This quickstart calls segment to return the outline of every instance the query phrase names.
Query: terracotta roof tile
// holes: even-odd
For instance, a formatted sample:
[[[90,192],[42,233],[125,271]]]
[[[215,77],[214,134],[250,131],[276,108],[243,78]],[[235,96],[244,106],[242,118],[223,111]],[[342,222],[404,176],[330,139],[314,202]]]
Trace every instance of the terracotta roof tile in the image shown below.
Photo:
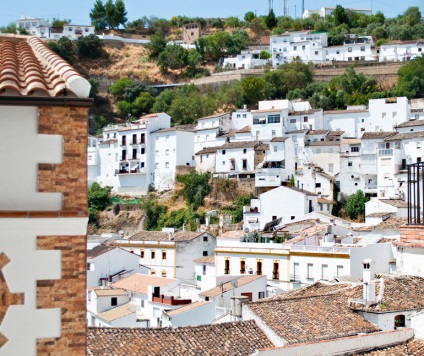
[[[52,97],[63,96],[64,87],[66,86],[67,96],[72,97],[88,98],[90,87],[89,82],[80,75],[76,70],[60,57],[48,48],[39,38],[33,37],[13,37],[1,35],[0,40],[0,95],[5,96],[16,95],[21,96],[44,97]]]
[[[117,288],[123,289],[129,291],[136,292],[142,294],[147,294],[148,290],[148,285],[163,286],[175,282],[175,280],[169,278],[138,274],[134,274],[126,278],[120,280],[112,284],[112,287]]]
[[[103,289],[99,288],[95,288],[94,291],[96,295],[100,297],[107,296],[123,296],[128,295],[128,292],[126,290],[117,288],[107,288]]]
[[[407,222],[407,218],[402,218],[391,216],[390,217],[386,219],[380,223],[376,225],[368,226],[364,226],[352,228],[353,231],[362,232],[368,232],[376,230],[397,230],[403,225]]]
[[[409,340],[405,343],[398,345],[368,352],[360,355],[367,356],[393,356],[397,355],[408,356],[419,356],[424,355],[424,341],[419,339],[413,339]]]
[[[195,263],[212,264],[215,264],[215,260],[214,256],[206,256],[194,260]]]
[[[87,251],[87,258],[91,259],[99,256],[112,250],[116,248],[117,247],[112,246],[108,246],[102,244],[97,246],[92,249]]]
[[[203,120],[208,119],[221,117],[229,114],[229,112],[224,112],[226,113],[216,114],[215,114],[208,116],[197,119],[198,120]]]
[[[212,154],[216,153],[219,148],[219,146],[217,147],[208,147],[204,148],[196,153],[195,155],[210,154],[208,153]]]
[[[228,142],[218,148],[221,149],[229,149],[248,148],[254,148],[261,144],[260,143],[259,141],[242,141],[240,142]]]
[[[134,241],[134,240],[139,241],[168,241],[169,239],[169,235],[167,232],[155,231],[141,231],[129,237],[129,240]]]
[[[101,313],[97,314],[98,317],[108,322],[112,321],[131,314],[135,313],[135,309],[138,305],[134,303],[128,303]]]
[[[385,139],[385,141],[390,141],[403,140],[407,139],[420,138],[424,137],[424,131],[412,131],[414,132],[398,133],[395,135]]]
[[[242,128],[239,130],[235,132],[237,133],[249,133],[251,132],[251,128],[250,126],[246,126]]]
[[[340,146],[341,142],[342,141],[331,141],[327,140],[325,141],[318,141],[312,142],[308,145],[311,146]]]
[[[369,111],[366,109],[357,109],[355,110],[334,110],[324,111],[324,114],[341,114],[358,113],[365,113]]]
[[[191,303],[175,309],[171,310],[165,313],[169,316],[173,316],[176,315],[192,310],[210,303],[212,303],[213,302],[203,301],[196,301],[198,302]]]
[[[370,139],[385,139],[389,137],[398,134],[395,132],[366,132],[362,135],[361,139],[363,140]]]
[[[284,142],[290,137],[285,136],[287,137],[276,137],[272,138],[270,142]]]
[[[420,126],[424,125],[424,120],[410,120],[412,121],[407,121],[402,123],[395,127],[407,127]]]
[[[244,304],[255,314],[275,333],[289,344],[309,342],[339,338],[356,335],[359,333],[370,333],[379,331],[379,328],[351,310],[348,305],[346,299],[343,295],[334,294],[328,295],[274,299],[264,301]]]
[[[234,239],[238,240],[243,237],[244,237],[245,234],[243,230],[231,230],[233,231],[228,231],[221,234],[222,235],[217,236],[218,239]]]
[[[240,356],[250,355],[257,349],[273,347],[272,343],[254,321],[237,322],[168,329],[120,328],[88,328],[87,337],[87,355],[92,356],[113,355],[117,356],[138,355],[142,356],[165,355]]]
[[[222,290],[220,286],[217,286],[208,290],[199,293],[199,296],[210,297],[214,297],[222,293],[222,292],[226,292],[234,289],[233,284],[232,286],[231,281],[224,283],[222,288]],[[234,279],[236,279],[238,283],[238,287],[242,286],[262,278],[265,277],[262,275],[245,275]]]
[[[400,199],[380,199],[381,202],[385,203],[398,208],[407,208],[408,206],[408,202]]]
[[[326,130],[309,130],[307,134],[308,135],[323,135],[328,133],[330,131]]]
[[[293,187],[286,186],[285,188],[299,192],[305,194],[307,196],[318,196],[318,195],[312,192],[307,191],[301,188]]]

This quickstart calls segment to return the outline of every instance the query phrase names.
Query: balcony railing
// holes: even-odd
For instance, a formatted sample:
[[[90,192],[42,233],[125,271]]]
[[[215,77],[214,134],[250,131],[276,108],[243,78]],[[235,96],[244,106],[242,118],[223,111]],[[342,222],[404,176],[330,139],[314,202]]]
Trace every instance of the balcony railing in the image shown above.
[[[300,275],[292,274],[290,274],[290,282],[300,282]]]
[[[163,296],[165,295],[155,296],[153,293],[152,298],[152,302],[164,304],[169,305],[182,305],[189,304],[193,301],[190,299],[174,299],[174,297],[173,296],[167,297]]]
[[[378,155],[381,156],[389,156],[393,155],[393,149],[391,148],[389,149],[379,149],[378,151]]]
[[[350,248],[346,247],[329,247],[301,245],[293,245],[290,247],[291,251],[310,252],[331,253],[337,253],[346,254],[350,253]]]

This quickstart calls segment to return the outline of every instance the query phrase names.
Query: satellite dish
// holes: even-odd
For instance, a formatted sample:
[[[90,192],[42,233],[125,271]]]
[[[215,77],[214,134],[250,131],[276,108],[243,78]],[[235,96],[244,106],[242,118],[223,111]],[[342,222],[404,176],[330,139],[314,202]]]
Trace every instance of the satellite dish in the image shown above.
[[[231,286],[232,284],[233,288],[237,288],[238,286],[238,281],[235,279],[231,281]]]
[[[248,233],[249,232],[249,228],[247,226],[244,230],[245,233]]]

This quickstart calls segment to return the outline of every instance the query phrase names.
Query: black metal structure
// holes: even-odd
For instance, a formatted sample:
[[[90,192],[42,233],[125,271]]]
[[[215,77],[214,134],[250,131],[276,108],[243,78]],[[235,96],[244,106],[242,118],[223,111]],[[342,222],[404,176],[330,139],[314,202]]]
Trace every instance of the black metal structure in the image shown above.
[[[407,189],[408,211],[408,225],[424,225],[424,219],[422,213],[423,209],[422,207],[423,203],[424,181],[423,177],[424,175],[424,162],[418,162],[407,166]]]

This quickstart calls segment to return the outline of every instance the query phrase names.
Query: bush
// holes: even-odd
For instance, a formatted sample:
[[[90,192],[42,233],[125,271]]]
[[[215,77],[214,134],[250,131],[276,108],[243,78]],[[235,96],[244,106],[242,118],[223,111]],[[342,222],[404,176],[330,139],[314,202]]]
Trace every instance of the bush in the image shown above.
[[[97,36],[93,34],[79,37],[76,43],[78,55],[81,58],[88,58],[95,59],[100,57],[103,53],[103,43],[101,39]]]
[[[50,41],[46,44],[51,50],[57,54],[66,61],[72,64],[73,63],[75,62],[75,53],[76,55],[75,45],[73,41],[66,37],[62,37],[57,41]]]
[[[88,188],[88,198],[89,220],[91,222],[95,222],[97,219],[98,212],[103,210],[107,207],[109,203],[111,187],[106,187],[102,188],[98,183],[93,183],[91,187]]]
[[[345,206],[345,209],[351,219],[357,219],[359,216],[364,217],[365,213],[365,204],[368,200],[365,196],[362,190],[358,190],[356,193],[350,196]]]
[[[211,175],[207,172],[200,174],[195,171],[193,171],[188,174],[181,174],[177,176],[177,180],[184,185],[184,187],[181,192],[188,205],[193,205],[194,209],[195,209],[203,204],[204,197],[211,191],[211,187],[208,183]]]

